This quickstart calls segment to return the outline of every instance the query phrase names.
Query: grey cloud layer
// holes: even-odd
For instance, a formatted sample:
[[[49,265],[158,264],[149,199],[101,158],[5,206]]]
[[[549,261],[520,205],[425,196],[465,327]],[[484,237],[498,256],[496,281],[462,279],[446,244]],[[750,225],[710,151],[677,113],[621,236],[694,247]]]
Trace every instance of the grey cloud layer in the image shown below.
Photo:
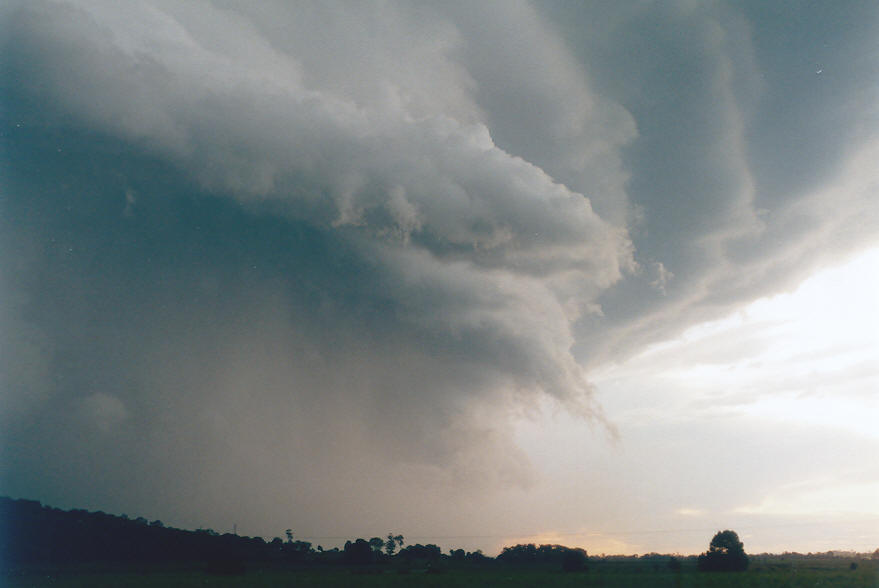
[[[262,37],[259,22],[205,3],[196,9],[167,4],[163,12],[145,3],[135,8],[110,4],[89,11],[76,8],[29,9],[16,18],[18,53],[33,57],[31,75],[43,98],[82,121],[108,133],[145,146],[195,176],[206,189],[247,201],[267,201],[291,216],[361,238],[389,263],[425,251],[423,270],[433,267],[439,276],[451,261],[469,266],[456,271],[458,290],[449,299],[463,301],[458,320],[467,314],[468,292],[489,284],[505,298],[518,297],[515,281],[521,278],[527,299],[536,300],[540,315],[575,314],[592,307],[595,296],[633,266],[626,230],[606,223],[592,211],[589,200],[557,183],[539,168],[494,146],[474,100],[466,100],[470,76],[454,56],[454,23],[444,21],[425,32],[427,49],[411,37],[411,8],[384,5],[381,20],[362,8],[307,8],[304,12],[331,19],[326,36],[359,39],[379,55],[344,54],[356,60],[332,79],[312,52],[303,60],[275,48],[272,36]],[[543,32],[533,15],[522,7],[514,16],[536,41]],[[360,65],[375,77],[364,91],[343,82]],[[451,91],[424,94],[423,80],[438,70]],[[564,317],[541,322],[563,331],[553,337],[556,343],[566,340]],[[582,101],[591,101],[586,87],[575,87],[573,94]],[[390,75],[384,74],[391,57],[400,63]],[[479,323],[492,330],[490,314],[483,314]],[[543,286],[529,285],[532,275],[545,278]],[[578,108],[577,117],[588,120],[589,108]],[[557,105],[566,106],[561,93],[552,97]],[[571,67],[559,77],[578,78]],[[575,393],[571,388],[554,390],[562,396]],[[415,51],[400,51],[400,45],[414,44]],[[516,339],[508,328],[502,340]],[[339,67],[331,55],[329,71]],[[400,248],[410,253],[393,257]]]
[[[643,345],[787,284],[823,262],[875,239],[876,74],[865,54],[876,55],[875,10],[847,7],[831,27],[809,10],[787,31],[785,16],[759,5],[450,3],[157,2],[19,2],[0,7],[3,27],[3,303],[3,399],[7,407],[8,491],[110,509],[174,509],[181,522],[198,525],[171,497],[129,482],[125,464],[186,494],[213,487],[199,516],[232,517],[226,496],[236,495],[263,533],[272,522],[253,505],[304,514],[309,525],[386,524],[366,519],[351,499],[361,490],[379,522],[399,514],[410,525],[457,488],[528,484],[532,472],[506,436],[505,417],[544,392],[580,414],[601,420],[583,365],[633,354]],[[419,485],[425,498],[404,503],[385,491],[388,483]],[[81,470],[127,491],[97,493]],[[34,457],[43,453],[52,467],[36,472]],[[245,476],[264,480],[256,489],[237,484]]]
[[[553,269],[556,256],[561,269],[584,269],[603,286],[616,280],[629,255],[624,233],[607,225],[593,212],[587,199],[556,183],[540,169],[495,147],[473,104],[472,122],[466,122],[440,99],[430,103],[408,96],[411,87],[417,90],[435,61],[453,70],[457,62],[440,47],[430,47],[431,59],[421,64],[420,51],[395,53],[403,70],[414,69],[413,58],[423,73],[414,79],[380,79],[382,96],[352,94],[309,84],[312,70],[322,68],[322,62],[307,65],[293,56],[276,50],[242,17],[206,5],[158,14],[143,4],[140,10],[110,4],[105,11],[83,12],[73,9],[21,16],[18,41],[26,46],[19,51],[37,56],[31,76],[45,96],[76,117],[117,136],[144,143],[193,174],[208,188],[240,197],[279,199],[310,221],[337,226],[360,226],[373,237],[420,237],[418,245],[441,255],[447,248],[479,263],[532,271]],[[398,43],[378,36],[381,31],[359,31],[373,46]],[[464,81],[451,78],[448,85],[461,91]],[[589,98],[586,88],[576,88],[585,100]],[[223,27],[238,26],[220,38]],[[213,35],[198,35],[206,27]]]
[[[767,4],[679,3],[605,5],[598,2],[580,9],[562,2],[546,6],[582,62],[590,69],[595,89],[613,95],[635,118],[639,135],[623,155],[631,178],[626,192],[639,216],[629,227],[643,273],[610,289],[599,301],[605,313],[602,320],[587,321],[577,333],[583,359],[594,362],[631,353],[688,325],[727,312],[741,302],[792,286],[816,269],[876,240],[875,174],[865,162],[875,151],[879,126],[875,61],[879,12],[875,6],[860,5],[799,7],[795,12]]]
[[[537,106],[539,114],[523,111],[547,146],[556,134],[568,143],[564,160],[544,155],[558,169],[579,175],[583,191],[590,173],[622,197],[618,147],[634,135],[626,113],[596,98],[530,6],[512,4],[503,24],[460,7],[277,4],[165,3],[45,3],[6,7],[4,76],[9,174],[4,238],[10,251],[38,246],[22,260],[4,259],[11,267],[3,313],[5,346],[18,349],[5,375],[3,397],[15,409],[6,420],[7,492],[68,504],[169,513],[183,524],[198,525],[197,516],[226,519],[230,501],[252,511],[250,523],[269,534],[272,512],[291,512],[311,527],[367,526],[353,492],[386,520],[414,516],[443,493],[530,483],[530,468],[508,439],[503,416],[546,392],[583,416],[602,421],[583,370],[572,354],[572,321],[594,311],[597,295],[635,268],[621,204],[604,195],[604,207],[617,211],[615,223],[601,218],[585,195],[559,182],[540,166],[494,144],[489,125],[515,133],[517,110]],[[203,506],[177,506],[166,492],[130,481],[143,477],[158,481],[173,494],[203,496]],[[385,485],[418,487],[420,499],[407,508]],[[522,56],[533,56],[527,77],[517,67]],[[31,467],[35,451],[46,456],[39,472]],[[500,45],[492,54],[478,48],[493,39]],[[532,104],[510,102],[506,94],[527,96]],[[261,480],[256,488],[237,484],[243,479]]]

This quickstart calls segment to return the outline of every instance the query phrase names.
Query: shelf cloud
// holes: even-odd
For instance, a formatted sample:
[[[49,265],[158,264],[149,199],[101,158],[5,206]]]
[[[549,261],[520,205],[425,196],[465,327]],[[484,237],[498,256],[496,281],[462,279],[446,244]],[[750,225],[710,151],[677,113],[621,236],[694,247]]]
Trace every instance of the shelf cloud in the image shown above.
[[[441,525],[446,498],[534,484],[536,472],[513,441],[509,421],[549,399],[615,439],[617,431],[596,401],[588,371],[768,293],[789,288],[810,271],[860,248],[877,234],[875,85],[864,52],[875,49],[875,14],[844,14],[860,26],[853,34],[804,12],[805,25],[825,40],[821,51],[803,58],[797,39],[777,37],[783,19],[764,6],[485,3],[148,1],[135,3],[35,0],[0,7],[3,31],[0,334],[2,345],[3,492],[77,506],[162,513],[182,526],[246,516],[253,533],[272,533],[273,512],[296,514],[303,528],[332,527],[366,533],[390,520],[411,526],[429,504],[426,526]]]

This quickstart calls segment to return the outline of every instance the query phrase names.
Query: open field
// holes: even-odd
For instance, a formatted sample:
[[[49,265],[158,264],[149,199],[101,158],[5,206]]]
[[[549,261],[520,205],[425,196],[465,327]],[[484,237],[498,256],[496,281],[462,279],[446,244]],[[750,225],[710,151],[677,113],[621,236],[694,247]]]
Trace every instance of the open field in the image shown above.
[[[363,570],[254,570],[242,575],[232,576],[210,575],[201,571],[96,571],[35,572],[5,575],[2,584],[11,588],[51,588],[170,587],[188,588],[193,587],[344,587],[350,586],[375,587],[541,587],[669,587],[678,588],[771,587],[804,588],[808,587],[879,588],[879,562],[860,560],[856,569],[851,569],[849,561],[806,561],[795,562],[775,561],[758,563],[745,573],[701,573],[687,566],[680,572],[653,569],[647,566],[598,563],[587,572],[576,573],[497,566],[475,569],[448,569],[437,573],[424,570],[367,569]]]

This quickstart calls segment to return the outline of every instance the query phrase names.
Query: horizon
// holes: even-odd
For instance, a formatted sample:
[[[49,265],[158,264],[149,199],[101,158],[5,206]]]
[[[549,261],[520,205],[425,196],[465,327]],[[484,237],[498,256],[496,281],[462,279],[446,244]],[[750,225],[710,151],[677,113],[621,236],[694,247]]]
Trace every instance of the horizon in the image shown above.
[[[214,532],[218,535],[229,534],[242,537],[259,538],[268,543],[274,540],[285,541],[280,535],[272,537],[242,534],[233,525],[233,530],[226,531],[209,528],[181,529],[157,520],[151,521],[146,517],[104,512],[100,510],[86,510],[89,514],[105,514],[133,522],[141,521],[151,526],[157,523],[164,528],[181,530],[186,532],[209,531]],[[286,541],[308,541],[312,549],[339,549],[343,547],[342,541],[349,543],[359,539],[384,538],[383,534],[359,537],[332,536],[328,537],[313,537],[299,536],[293,531]],[[820,552],[807,552],[803,553],[795,551],[771,552],[746,552],[749,557],[782,556],[828,556],[835,557],[864,556],[869,557],[875,554],[879,549],[870,551],[862,551],[839,549],[832,549]],[[656,556],[665,556],[694,558],[704,553],[708,549],[695,553],[661,552],[650,551],[642,553],[588,553],[590,558],[636,558]],[[414,542],[403,536],[401,547],[418,544],[440,546],[432,541],[428,542],[417,541],[421,539],[437,539],[441,540],[456,539],[461,537],[416,537]],[[26,498],[0,497],[0,499],[6,499],[30,502],[37,502],[44,508],[66,512],[73,512],[85,510],[75,508],[63,509]],[[527,542],[512,544],[505,544],[495,553],[485,553],[487,557],[495,558],[507,548],[529,544]],[[541,546],[545,545],[577,548],[561,542],[531,542],[532,545]],[[327,539],[338,541],[325,547],[316,541]],[[458,548],[453,544],[447,544],[442,554]],[[710,533],[715,535],[723,530],[719,529]]]
[[[702,553],[715,530],[735,529],[749,552],[873,551],[879,544],[879,214],[879,4],[777,5],[760,2],[502,2],[289,2],[12,0],[0,8],[0,493],[61,507],[136,514],[180,528],[230,529],[267,539],[292,528],[299,537],[372,537],[377,530],[488,553],[516,543],[559,543],[597,553]]]

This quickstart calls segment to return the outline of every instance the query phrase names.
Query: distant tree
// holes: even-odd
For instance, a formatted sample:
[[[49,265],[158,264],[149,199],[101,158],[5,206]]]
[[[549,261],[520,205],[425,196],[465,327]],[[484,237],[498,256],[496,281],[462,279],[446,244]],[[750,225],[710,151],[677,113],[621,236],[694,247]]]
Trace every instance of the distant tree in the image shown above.
[[[871,559],[875,560],[879,560],[879,548],[878,548],[872,553],[871,558]]]
[[[748,566],[749,562],[742,543],[736,533],[730,530],[726,530],[716,533],[710,543],[708,551],[698,557],[698,568],[703,571],[744,571]]]
[[[582,549],[570,549],[566,551],[562,557],[562,569],[566,572],[576,572],[585,571],[588,567],[588,561],[587,552]]]
[[[532,544],[520,544],[510,547],[504,547],[501,554],[497,556],[498,561],[509,564],[528,564],[539,563],[559,565],[565,570],[573,571],[586,569],[587,557],[585,550],[558,545],[550,545],[546,544],[538,546]]]
[[[381,553],[384,547],[385,542],[382,538],[378,537],[372,537],[368,542],[374,553]]]
[[[389,557],[393,556],[396,550],[397,546],[402,546],[404,542],[404,539],[402,535],[396,535],[396,536],[391,533],[389,533],[385,542],[385,552]]]
[[[423,545],[419,544],[410,545],[405,548],[400,550],[398,557],[408,560],[422,559],[424,560],[435,561],[440,559],[442,554],[440,548],[434,544]]]
[[[476,551],[472,552],[468,552],[465,557],[466,561],[481,563],[490,559],[486,556],[485,556],[481,549],[477,549]]]
[[[520,544],[510,547],[504,547],[501,553],[496,559],[508,563],[531,563],[538,560],[538,551],[535,544],[531,543],[529,544]]]
[[[358,565],[368,564],[374,562],[374,555],[369,543],[361,538],[357,538],[355,542],[347,541],[344,547],[344,558],[348,563]]]
[[[681,560],[673,556],[669,558],[667,563],[668,569],[674,572],[678,572],[682,570],[682,565]]]

